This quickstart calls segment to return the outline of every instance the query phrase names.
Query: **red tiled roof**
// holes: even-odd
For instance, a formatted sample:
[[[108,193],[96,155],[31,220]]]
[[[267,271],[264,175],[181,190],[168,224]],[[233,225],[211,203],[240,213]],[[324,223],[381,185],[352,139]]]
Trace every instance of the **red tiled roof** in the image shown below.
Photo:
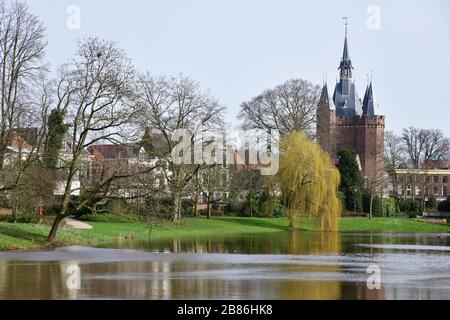
[[[133,147],[124,145],[106,144],[98,144],[96,145],[92,145],[87,148],[88,152],[95,157],[99,157],[105,159],[112,159],[127,158],[133,154]]]

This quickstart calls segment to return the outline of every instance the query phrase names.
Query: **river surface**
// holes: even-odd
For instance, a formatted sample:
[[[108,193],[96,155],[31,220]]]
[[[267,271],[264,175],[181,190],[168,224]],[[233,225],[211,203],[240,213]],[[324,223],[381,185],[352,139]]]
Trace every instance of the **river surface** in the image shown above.
[[[167,241],[122,241],[99,248],[73,246],[48,250],[17,252],[0,252],[0,299],[450,299],[450,234],[391,234],[290,232],[278,232],[267,234],[186,238]]]

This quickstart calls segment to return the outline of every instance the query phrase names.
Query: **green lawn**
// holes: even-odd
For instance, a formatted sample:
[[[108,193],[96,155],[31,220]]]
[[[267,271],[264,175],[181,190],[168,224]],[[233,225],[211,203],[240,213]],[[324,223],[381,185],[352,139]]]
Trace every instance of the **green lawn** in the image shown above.
[[[391,232],[450,232],[450,224],[444,225],[440,225],[417,221],[413,219],[403,218],[373,218],[371,221],[367,218],[341,218],[340,223],[340,231],[344,232],[357,231],[368,231]]]
[[[288,231],[288,220],[283,218],[272,219],[268,218],[253,218],[223,217],[208,219],[202,218],[189,218],[175,223],[167,222],[160,222],[150,227],[150,224],[138,222],[132,223],[89,222],[94,228],[90,230],[76,230],[68,228],[60,229],[57,240],[57,245],[61,246],[68,245],[97,245],[112,242],[116,240],[130,238],[138,240],[150,239],[160,239],[174,237],[211,235],[220,234],[256,233],[282,231]],[[364,218],[341,218],[340,227],[341,232],[358,231],[401,232],[450,232],[450,225],[434,225],[403,218],[375,218],[371,220]],[[44,225],[0,223],[0,250],[28,249],[41,248],[45,243],[46,237],[49,231],[49,227]],[[306,224],[300,227],[306,230],[314,230],[314,225]]]

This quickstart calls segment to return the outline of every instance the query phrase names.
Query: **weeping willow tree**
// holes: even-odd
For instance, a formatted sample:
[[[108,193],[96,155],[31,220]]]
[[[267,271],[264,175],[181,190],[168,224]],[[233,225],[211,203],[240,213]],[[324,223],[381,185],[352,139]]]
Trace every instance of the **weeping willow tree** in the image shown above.
[[[283,195],[286,212],[290,220],[291,227],[303,222],[314,221],[319,229],[325,231],[338,231],[338,220],[341,210],[341,204],[337,194],[340,180],[339,172],[333,164],[328,154],[322,150],[319,146],[307,138],[303,133],[298,132],[294,132],[283,138],[280,144],[281,153],[280,160],[279,180],[281,189]]]

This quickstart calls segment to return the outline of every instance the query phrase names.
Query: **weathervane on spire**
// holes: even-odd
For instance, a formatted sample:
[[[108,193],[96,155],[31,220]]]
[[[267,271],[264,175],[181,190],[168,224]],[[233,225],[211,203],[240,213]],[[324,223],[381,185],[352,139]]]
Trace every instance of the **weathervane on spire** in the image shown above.
[[[345,35],[347,38],[348,24],[348,20],[349,18],[345,16],[342,18],[344,21],[345,31]]]

